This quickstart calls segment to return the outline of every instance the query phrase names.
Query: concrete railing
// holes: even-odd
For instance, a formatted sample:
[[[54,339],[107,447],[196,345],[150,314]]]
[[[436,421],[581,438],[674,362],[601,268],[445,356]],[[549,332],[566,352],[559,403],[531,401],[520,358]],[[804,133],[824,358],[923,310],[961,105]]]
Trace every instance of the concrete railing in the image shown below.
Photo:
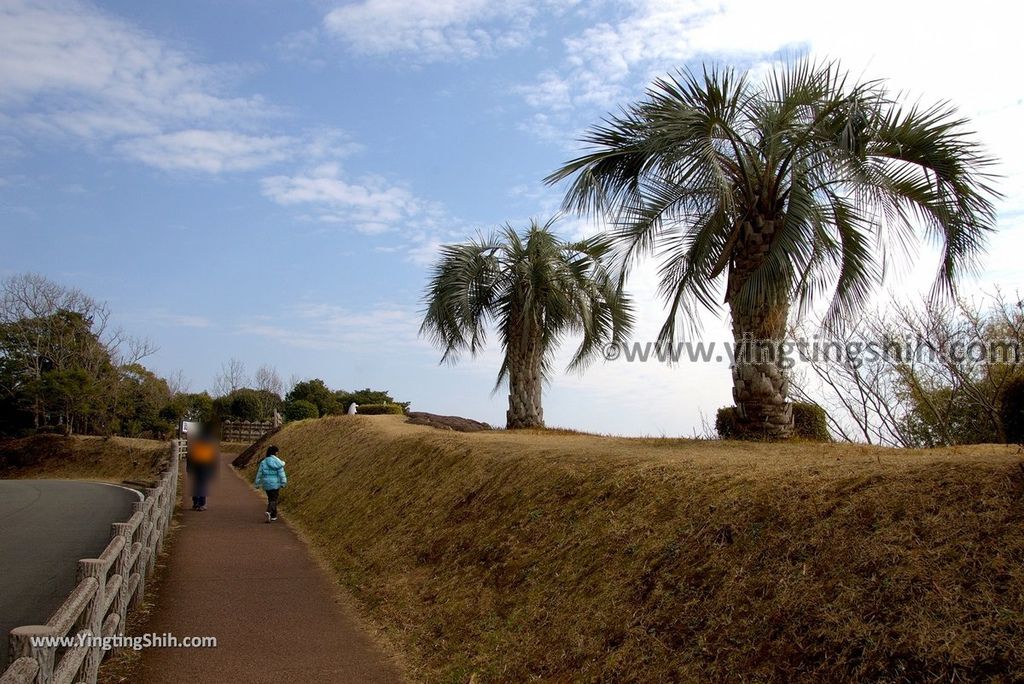
[[[179,462],[184,440],[171,440],[168,462],[155,487],[146,489],[144,499],[134,504],[134,512],[126,522],[113,523],[112,540],[98,558],[78,560],[78,584],[45,624],[17,627],[10,632],[10,665],[0,677],[0,684],[45,684],[96,683],[100,663],[106,653],[98,637],[108,638],[124,634],[128,614],[140,604],[145,591],[146,579],[151,575],[171,521],[177,497]],[[64,647],[53,642],[64,637],[85,637],[80,641]]]

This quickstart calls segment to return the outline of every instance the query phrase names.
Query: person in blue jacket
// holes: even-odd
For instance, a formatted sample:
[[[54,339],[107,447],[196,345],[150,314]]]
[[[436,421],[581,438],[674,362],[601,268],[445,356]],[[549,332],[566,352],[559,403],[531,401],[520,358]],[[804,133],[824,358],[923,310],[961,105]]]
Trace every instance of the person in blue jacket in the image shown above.
[[[264,489],[266,493],[268,502],[265,516],[268,523],[277,520],[277,507],[280,490],[287,485],[287,476],[285,470],[285,462],[277,456],[279,450],[277,446],[270,445],[267,450],[265,457],[260,461],[255,478],[254,485],[257,489]]]

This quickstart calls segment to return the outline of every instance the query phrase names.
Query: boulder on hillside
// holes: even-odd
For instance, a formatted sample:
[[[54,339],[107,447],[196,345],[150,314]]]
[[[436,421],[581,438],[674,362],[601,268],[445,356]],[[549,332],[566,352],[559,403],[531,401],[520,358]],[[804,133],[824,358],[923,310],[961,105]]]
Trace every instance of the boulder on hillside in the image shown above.
[[[410,412],[406,414],[408,423],[433,427],[439,429],[445,429],[463,432],[475,432],[495,429],[490,424],[462,417],[441,415],[423,412]]]

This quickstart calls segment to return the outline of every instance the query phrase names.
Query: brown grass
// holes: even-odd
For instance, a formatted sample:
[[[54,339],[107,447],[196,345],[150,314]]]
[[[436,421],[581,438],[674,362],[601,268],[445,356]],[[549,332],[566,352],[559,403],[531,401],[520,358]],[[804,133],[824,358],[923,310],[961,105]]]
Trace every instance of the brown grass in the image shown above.
[[[20,439],[0,440],[0,478],[96,479],[115,482],[126,481],[148,482],[154,479],[161,462],[168,455],[168,443],[164,441],[110,437],[38,435]]]
[[[454,433],[407,425],[394,416],[351,416],[288,424],[274,439],[288,465],[290,484],[282,500],[287,515],[301,526],[388,637],[405,648],[415,676],[424,681],[698,681],[1019,681],[1024,679],[1024,474],[1016,447],[989,446],[929,451],[908,451],[834,445],[783,445],[616,438],[537,432]]]

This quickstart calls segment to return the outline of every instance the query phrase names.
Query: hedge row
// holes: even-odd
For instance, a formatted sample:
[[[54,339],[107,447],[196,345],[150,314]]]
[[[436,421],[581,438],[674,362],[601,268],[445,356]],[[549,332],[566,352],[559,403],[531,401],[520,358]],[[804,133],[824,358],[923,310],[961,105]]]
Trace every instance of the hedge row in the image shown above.
[[[405,409],[402,405],[394,403],[387,404],[365,404],[357,405],[357,414],[370,415],[393,414],[401,415],[405,413]]]

